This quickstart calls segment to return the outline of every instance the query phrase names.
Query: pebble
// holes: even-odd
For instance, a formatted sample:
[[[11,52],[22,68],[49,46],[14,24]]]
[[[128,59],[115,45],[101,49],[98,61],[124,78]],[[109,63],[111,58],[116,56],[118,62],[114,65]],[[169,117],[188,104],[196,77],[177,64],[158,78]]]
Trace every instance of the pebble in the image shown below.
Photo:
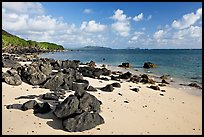
[[[126,103],[130,103],[128,101],[124,101]]]
[[[164,94],[159,94],[162,96],[164,96]]]
[[[120,94],[119,92],[118,95],[122,96],[121,92]]]

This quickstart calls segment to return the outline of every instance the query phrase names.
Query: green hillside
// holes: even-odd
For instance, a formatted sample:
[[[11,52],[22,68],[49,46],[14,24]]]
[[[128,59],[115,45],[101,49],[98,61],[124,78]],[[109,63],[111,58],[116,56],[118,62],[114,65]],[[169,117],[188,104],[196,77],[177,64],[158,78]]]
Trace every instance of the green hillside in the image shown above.
[[[38,42],[30,40],[27,41],[23,39],[9,33],[4,30],[2,30],[2,48],[9,46],[18,46],[25,47],[23,46],[27,47],[29,46],[34,47],[38,47],[43,50],[64,50],[63,46],[52,43],[46,42]]]

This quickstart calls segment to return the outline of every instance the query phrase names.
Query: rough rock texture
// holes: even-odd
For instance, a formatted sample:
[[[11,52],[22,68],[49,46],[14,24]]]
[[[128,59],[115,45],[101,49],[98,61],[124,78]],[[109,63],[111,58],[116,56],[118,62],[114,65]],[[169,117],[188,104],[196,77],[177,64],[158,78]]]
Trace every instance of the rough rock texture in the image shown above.
[[[77,80],[74,82],[73,83],[72,87],[73,86],[72,90],[76,91],[79,90],[84,90],[85,89],[86,90],[89,84],[89,81],[85,80]]]
[[[32,100],[30,100],[24,103],[23,104],[21,108],[23,111],[30,110],[28,109],[33,109],[35,105],[39,104],[36,102],[38,101]]]
[[[92,128],[96,127],[96,126],[104,123],[104,119],[97,113],[83,112],[83,113],[74,117],[63,120],[63,125],[64,129],[70,132],[80,132],[86,130],[92,129]]]
[[[148,87],[151,88],[155,90],[159,90],[161,89],[157,86],[152,86]]]
[[[15,60],[9,59],[2,59],[2,67],[7,68],[12,68],[16,69],[22,65]]]
[[[87,111],[92,112],[90,111],[97,112],[99,113],[100,111],[100,106],[101,104],[99,100],[94,96],[86,92],[82,95],[84,96],[77,96],[78,99],[79,97],[79,108],[78,106],[79,111]]]
[[[38,103],[33,107],[34,111],[34,114],[39,114],[37,113],[44,114],[49,112],[53,109],[51,109],[49,103],[45,102],[43,103]]]
[[[131,78],[132,74],[133,73],[127,72],[118,76],[122,79],[127,79]]]
[[[87,89],[87,91],[97,91],[97,89],[92,86],[89,86]]]
[[[120,88],[121,87],[120,83],[115,82],[115,83],[110,84],[114,87],[116,87]]]
[[[150,62],[145,62],[143,66],[143,68],[156,68],[157,66],[157,65]]]
[[[60,97],[56,95],[58,94],[52,93],[45,93],[47,94],[43,94],[42,99],[47,100],[58,100],[59,98]]]
[[[26,82],[32,85],[39,85],[46,81],[46,80],[48,76],[48,75],[52,73],[52,68],[50,64],[49,63],[49,62],[42,61],[39,61],[35,62],[31,63],[33,64],[23,66],[22,68],[18,70],[20,75],[21,75],[21,78]]]
[[[196,83],[191,83],[187,86],[195,87],[201,89],[203,88]]]
[[[68,117],[73,114],[77,111],[79,105],[79,101],[76,96],[72,95],[69,95],[62,103],[57,106],[56,107],[56,108],[53,113],[59,118],[64,118]]]
[[[118,67],[130,68],[131,67],[130,63],[122,63],[122,65],[118,65]]]
[[[58,73],[46,81],[46,82],[42,87],[47,89],[54,90],[58,89],[63,83],[64,82],[63,77],[64,79],[63,74],[62,72],[58,72]]]
[[[103,91],[112,92],[114,89],[112,85],[110,84],[109,84],[104,87],[100,89]]]
[[[6,73],[2,73],[2,81],[10,85],[12,85],[17,86],[22,84],[22,80],[21,80],[20,76],[19,76],[17,71],[13,69],[9,70],[8,69]]]
[[[83,76],[94,78],[96,77],[99,78],[101,74],[102,75],[107,76],[111,75],[111,71],[105,68],[100,69],[102,68],[85,67],[80,67],[79,70],[79,72],[81,72]]]

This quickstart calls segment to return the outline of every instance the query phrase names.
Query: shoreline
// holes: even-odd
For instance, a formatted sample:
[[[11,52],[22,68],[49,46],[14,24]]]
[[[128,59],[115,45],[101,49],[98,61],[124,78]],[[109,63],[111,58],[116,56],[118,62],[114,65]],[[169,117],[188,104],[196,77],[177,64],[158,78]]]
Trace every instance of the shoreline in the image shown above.
[[[89,85],[96,87],[103,87],[114,82],[118,82],[121,84],[121,88],[114,88],[113,92],[104,92],[98,89],[96,92],[87,92],[93,95],[102,102],[100,115],[104,117],[105,123],[97,126],[94,128],[81,132],[69,132],[62,130],[61,122],[54,117],[51,112],[43,115],[34,115],[31,110],[26,111],[22,111],[14,109],[6,109],[5,105],[16,103],[23,103],[29,99],[23,99],[15,100],[16,97],[33,94],[38,95],[49,92],[51,90],[32,86],[24,82],[18,86],[9,85],[2,81],[2,124],[3,134],[34,134],[38,135],[43,134],[51,134],[82,135],[99,135],[110,134],[114,135],[125,134],[150,134],[154,135],[165,134],[202,134],[202,96],[197,96],[192,94],[188,94],[184,89],[169,86],[161,87],[160,91],[156,91],[147,87],[152,84],[147,84],[128,82],[125,80],[120,81],[111,80],[107,81],[99,79],[84,77],[84,79],[89,81]],[[129,71],[129,69],[120,68],[107,65],[107,69],[113,71],[122,70],[123,72]],[[139,86],[139,92],[135,92],[129,89]],[[74,91],[66,92],[66,96],[74,93]],[[103,64],[96,64],[98,68]],[[2,68],[3,72],[7,70],[6,68]],[[27,64],[27,62],[21,62],[21,64]],[[138,74],[142,72],[134,71]],[[160,92],[164,90],[167,92]],[[108,76],[102,76],[110,78]],[[40,102],[40,100],[36,99]]]
[[[168,80],[169,82],[171,83],[167,86],[174,88],[180,89],[187,93],[197,96],[202,96],[202,89],[196,89],[198,88],[188,86],[180,85],[178,84],[188,84],[192,82],[186,82],[181,79],[176,78],[172,77],[169,77]],[[137,71],[135,71],[135,68],[124,68],[116,66],[104,64],[107,66],[106,68],[114,71],[122,71],[124,73],[129,71],[130,72],[137,75],[144,74],[146,74],[152,78],[158,81],[162,79],[160,77],[163,75],[159,75],[152,73],[146,73],[137,69]],[[97,67],[99,67],[103,65],[103,64],[97,64]],[[170,81],[169,80],[173,80],[172,82]],[[187,91],[184,91],[185,90]]]
[[[144,74],[144,73],[150,75],[160,76],[165,75],[170,75],[170,79],[171,77],[173,81],[174,80],[181,83],[178,84],[189,84],[194,82],[201,86],[202,86],[202,76],[195,77],[192,74],[191,78],[190,76],[183,76],[187,74],[180,73],[182,74],[172,74],[169,72],[165,70],[164,72],[163,69],[159,68],[152,69],[146,70],[143,68],[141,62],[140,65],[135,66],[130,62],[129,61],[130,65],[132,65],[132,69],[136,69],[140,71],[140,72]],[[99,61],[95,60],[92,61],[94,61],[102,65],[103,64],[104,64],[116,67],[122,63],[122,61],[120,62],[114,62],[110,63],[108,60],[108,63],[103,61],[101,61],[103,59],[101,57],[101,60]],[[53,56],[50,54],[45,53],[45,54],[43,53],[38,56],[44,58],[45,57],[47,58],[58,59],[58,55],[60,54],[53,55]],[[73,59],[73,58],[68,56],[67,59]],[[88,62],[92,60],[86,60],[87,61],[82,61],[84,62]],[[71,53],[72,56],[76,55],[72,53]],[[63,57],[67,57],[64,55],[63,53]],[[59,59],[62,60],[66,60],[64,59]],[[158,62],[154,62],[152,63],[156,63]],[[72,52],[71,50],[70,52]],[[166,67],[165,69],[167,69]],[[182,69],[181,67],[180,69]]]

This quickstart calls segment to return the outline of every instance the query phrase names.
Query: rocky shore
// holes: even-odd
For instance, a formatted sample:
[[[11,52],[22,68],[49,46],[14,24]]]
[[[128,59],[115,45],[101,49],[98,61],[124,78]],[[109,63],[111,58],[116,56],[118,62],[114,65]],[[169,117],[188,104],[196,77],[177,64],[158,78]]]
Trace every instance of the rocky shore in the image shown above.
[[[32,93],[15,97],[15,100],[25,100],[24,102],[12,104],[10,101],[8,105],[4,103],[5,112],[10,110],[15,111],[15,109],[21,110],[23,112],[33,110],[33,116],[51,114],[53,122],[61,121],[62,130],[66,132],[81,132],[90,130],[98,127],[101,125],[106,125],[106,120],[101,114],[103,111],[104,100],[98,99],[96,95],[98,93],[103,94],[103,96],[109,97],[117,91],[119,96],[123,96],[123,94],[117,90],[124,90],[123,86],[127,86],[126,91],[132,93],[130,94],[143,92],[143,88],[154,91],[155,93],[159,93],[157,97],[165,96],[165,92],[172,92],[164,88],[170,84],[170,80],[163,75],[158,82],[146,74],[137,75],[130,72],[125,72],[109,70],[105,66],[101,67],[97,66],[95,62],[91,61],[87,63],[83,63],[78,60],[58,60],[43,58],[23,58],[16,55],[4,54],[2,56],[2,67],[5,69],[2,73],[2,82],[15,88],[24,85],[24,83],[34,88],[46,90],[46,93],[36,95]],[[131,99],[126,98],[123,103],[128,105]],[[202,88],[195,84],[190,84],[187,86],[193,86],[198,88]],[[119,67],[129,67],[130,65],[126,63]],[[145,68],[148,64],[153,65],[149,63],[143,63]],[[107,84],[97,87],[101,83],[107,83]],[[97,80],[98,84],[91,84]],[[115,98],[113,102],[120,101]],[[127,87],[128,84],[135,85]],[[23,66],[22,62],[26,62]],[[201,133],[199,129],[197,133]],[[8,132],[4,131],[4,135]],[[109,109],[113,109],[110,106]],[[3,91],[3,93],[7,91]]]

